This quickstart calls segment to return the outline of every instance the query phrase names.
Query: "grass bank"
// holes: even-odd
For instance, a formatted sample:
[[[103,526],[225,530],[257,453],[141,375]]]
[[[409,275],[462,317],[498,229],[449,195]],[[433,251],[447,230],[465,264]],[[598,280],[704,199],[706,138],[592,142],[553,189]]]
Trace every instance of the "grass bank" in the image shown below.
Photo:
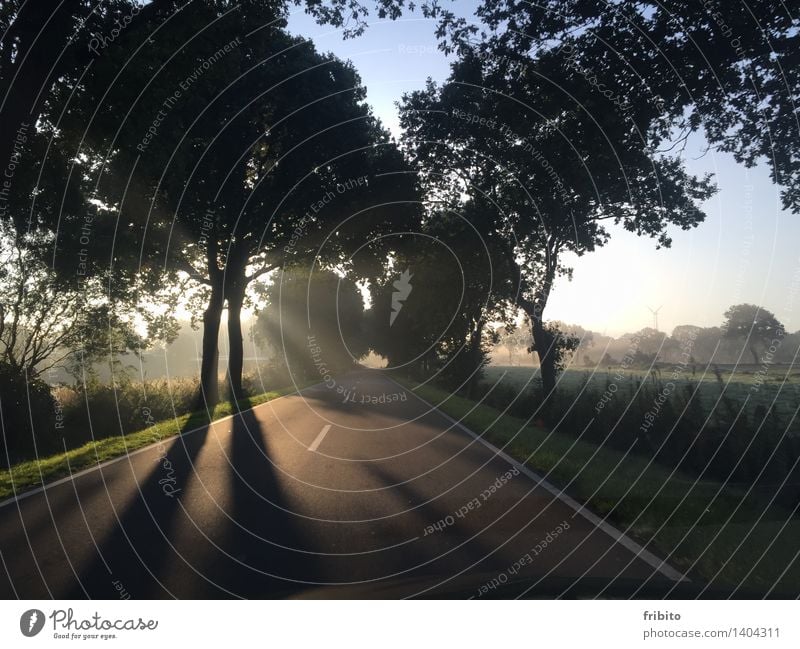
[[[194,429],[242,410],[250,408],[297,391],[294,387],[266,392],[234,402],[226,401],[218,404],[211,413],[206,410],[192,412],[155,423],[147,428],[127,434],[102,438],[67,451],[16,464],[9,469],[0,470],[0,499],[20,494],[27,490],[75,473],[114,458],[119,457],[143,447]]]
[[[792,512],[782,507],[768,504],[769,494],[754,494],[710,480],[700,480],[637,457],[563,433],[552,432],[466,399],[430,385],[422,386],[403,377],[394,377],[401,383],[548,480],[657,554],[688,574],[693,579],[730,590],[737,587],[764,594],[774,587],[773,596],[784,592],[796,597],[800,575],[800,565],[795,561],[800,530],[800,523]]]

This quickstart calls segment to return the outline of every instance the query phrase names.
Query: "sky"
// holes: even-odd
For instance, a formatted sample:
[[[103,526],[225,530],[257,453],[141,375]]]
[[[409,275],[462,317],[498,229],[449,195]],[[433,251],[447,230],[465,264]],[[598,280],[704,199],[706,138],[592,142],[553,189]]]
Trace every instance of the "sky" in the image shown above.
[[[757,304],[771,310],[790,332],[800,329],[800,216],[781,210],[779,189],[771,182],[766,165],[748,169],[736,163],[730,155],[704,151],[704,140],[699,136],[690,140],[685,151],[689,171],[696,174],[713,173],[720,192],[705,204],[706,221],[691,231],[674,230],[672,248],[657,250],[652,240],[614,229],[609,243],[600,250],[569,260],[574,269],[572,282],[562,278],[555,283],[545,317],[579,325],[614,337],[655,324],[651,309],[658,309],[658,328],[669,333],[677,325],[719,326],[723,321],[723,314],[730,305],[746,302]],[[450,62],[437,47],[433,22],[410,12],[398,21],[373,21],[363,36],[344,41],[340,30],[318,25],[299,8],[290,16],[289,31],[311,38],[319,49],[352,61],[367,88],[367,100],[384,125],[398,138],[401,134],[396,103],[405,92],[423,88],[427,77],[440,82],[447,78]],[[454,2],[464,16],[475,3]]]

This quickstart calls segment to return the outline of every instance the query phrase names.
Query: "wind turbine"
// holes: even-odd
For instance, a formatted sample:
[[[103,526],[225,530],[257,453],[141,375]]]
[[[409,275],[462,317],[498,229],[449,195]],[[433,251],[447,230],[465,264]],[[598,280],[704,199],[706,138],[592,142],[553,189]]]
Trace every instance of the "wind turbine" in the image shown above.
[[[653,309],[648,306],[647,309],[653,314],[654,320],[654,328],[657,332],[659,331],[658,326],[658,313],[663,306],[663,304],[658,307],[659,308]]]

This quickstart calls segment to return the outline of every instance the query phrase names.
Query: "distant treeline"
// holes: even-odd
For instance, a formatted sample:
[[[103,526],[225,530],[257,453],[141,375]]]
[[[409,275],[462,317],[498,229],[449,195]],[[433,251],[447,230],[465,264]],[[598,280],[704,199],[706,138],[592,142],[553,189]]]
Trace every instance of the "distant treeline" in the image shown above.
[[[670,334],[648,327],[638,331],[615,337],[588,330],[578,325],[558,323],[560,331],[577,339],[577,345],[570,357],[570,365],[580,367],[610,367],[626,364],[635,367],[646,367],[661,363],[671,364],[687,360],[694,365],[750,365],[797,364],[800,347],[800,331],[788,332],[777,321],[771,329],[750,326],[746,321],[743,328],[733,326],[728,320],[720,326],[702,327],[687,324],[675,327]],[[503,331],[491,357],[493,364],[506,365],[530,364],[534,358],[527,351],[533,343],[529,329],[524,326],[511,331]],[[760,313],[772,316],[767,310],[760,309]],[[735,309],[751,305],[738,305]]]

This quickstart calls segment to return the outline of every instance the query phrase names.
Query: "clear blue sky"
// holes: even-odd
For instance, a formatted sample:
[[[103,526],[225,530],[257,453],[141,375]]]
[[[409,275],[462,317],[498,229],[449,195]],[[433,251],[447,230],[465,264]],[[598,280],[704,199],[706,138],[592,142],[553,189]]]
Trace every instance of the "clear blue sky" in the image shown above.
[[[620,230],[605,248],[575,260],[573,281],[559,280],[552,295],[546,316],[614,335],[652,325],[653,319],[647,307],[660,307],[659,329],[670,332],[678,324],[719,325],[723,312],[733,303],[750,302],[769,308],[792,331],[800,329],[800,217],[781,210],[778,188],[771,183],[766,167],[744,168],[727,155],[710,153],[698,160],[704,141],[696,137],[685,150],[690,168],[695,173],[714,172],[720,192],[705,206],[708,218],[700,227],[688,232],[674,231],[672,249],[656,251],[652,241]],[[340,31],[317,25],[299,9],[290,17],[289,30],[313,39],[319,49],[352,61],[364,81],[374,112],[395,135],[400,134],[395,103],[404,92],[422,88],[428,76],[439,82],[448,77],[449,62],[437,48],[433,24],[416,13],[395,21],[374,21],[362,37],[343,41]],[[455,2],[461,13],[469,16],[473,2]]]

